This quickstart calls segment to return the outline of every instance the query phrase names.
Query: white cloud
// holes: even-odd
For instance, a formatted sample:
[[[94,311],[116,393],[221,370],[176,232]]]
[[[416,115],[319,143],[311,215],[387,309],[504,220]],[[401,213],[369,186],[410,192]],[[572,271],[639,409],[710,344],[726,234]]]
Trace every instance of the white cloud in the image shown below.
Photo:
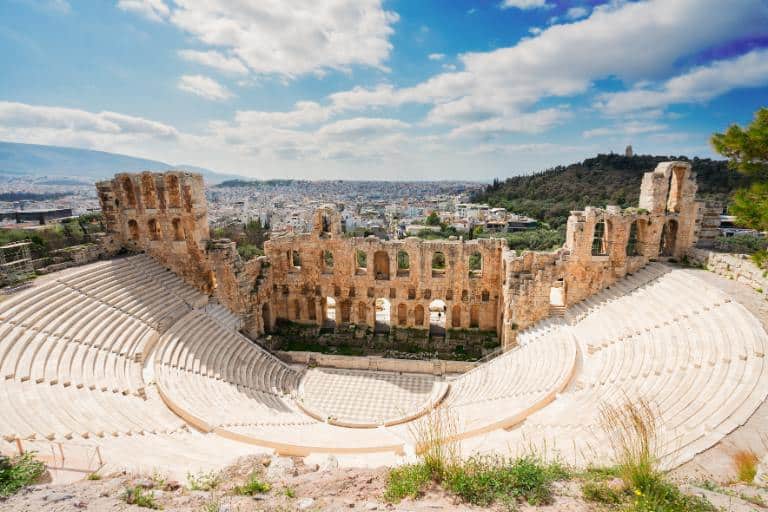
[[[589,14],[589,10],[585,7],[580,6],[576,6],[569,9],[566,13],[566,18],[570,20],[574,20],[582,18]]]
[[[188,61],[197,63],[227,73],[238,75],[244,75],[248,74],[248,68],[239,59],[232,57],[228,57],[217,51],[205,51],[183,50],[178,53],[182,58]]]
[[[392,25],[399,19],[396,13],[382,9],[381,0],[336,0],[332,2],[268,0],[249,2],[241,0],[177,0],[169,19],[175,25],[196,37],[203,44],[223,50],[238,58],[256,73],[281,75],[290,78],[310,73],[321,73],[328,69],[346,70],[353,65],[364,65],[383,69],[392,47],[388,39],[394,32]]]
[[[649,109],[659,109],[671,104],[703,102],[711,99],[734,89],[760,86],[768,84],[768,49],[753,51],[731,59],[716,61],[704,66],[698,67],[666,81],[659,88],[637,88],[627,91],[601,95],[597,103],[598,108],[607,114],[618,114]]]
[[[342,136],[368,137],[407,128],[410,126],[399,120],[394,119],[372,118],[362,117],[357,118],[341,120],[324,126],[317,131],[318,135],[335,137]]]
[[[266,126],[285,128],[293,128],[303,126],[317,124],[326,121],[330,115],[330,110],[322,106],[315,102],[307,101],[296,102],[294,110],[286,112],[274,111],[275,112],[253,111],[238,111],[236,114],[236,121],[241,126]]]
[[[530,9],[541,8],[549,7],[545,0],[503,0],[500,5],[500,8],[504,9],[511,8],[516,8],[524,10]]]
[[[445,55],[446,54],[441,53],[432,53],[428,55],[429,60],[438,61],[444,59]]]
[[[530,27],[529,29],[529,33],[536,35],[540,34],[542,31],[543,30],[539,27]]]
[[[178,88],[182,90],[212,101],[220,101],[228,99],[234,95],[224,86],[213,79],[202,75],[183,75],[178,82]]]
[[[455,71],[457,68],[455,64],[448,63],[444,63],[441,67],[443,70],[450,71]]]
[[[170,14],[170,10],[164,0],[118,0],[117,7],[122,10],[137,13],[153,21],[163,21]]]

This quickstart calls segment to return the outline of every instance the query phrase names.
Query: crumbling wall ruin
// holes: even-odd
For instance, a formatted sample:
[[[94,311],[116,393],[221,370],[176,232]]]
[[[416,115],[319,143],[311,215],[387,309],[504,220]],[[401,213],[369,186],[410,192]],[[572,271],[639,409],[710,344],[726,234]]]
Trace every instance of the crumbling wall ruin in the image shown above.
[[[210,240],[202,176],[177,170],[161,173],[120,174],[97,185],[108,234],[103,243],[111,253],[123,248],[133,251],[144,251],[241,317],[245,333],[254,338],[270,333],[281,320],[329,331],[352,327],[367,333],[403,331],[428,339],[462,338],[467,333],[493,332],[506,348],[514,345],[517,332],[592,295],[656,259],[680,259],[695,242],[702,223],[702,204],[695,201],[696,181],[688,162],[664,162],[643,177],[638,208],[623,209],[612,206],[570,212],[564,246],[553,252],[511,251],[501,239],[427,241],[416,238],[388,241],[372,237],[349,237],[343,232],[340,213],[331,205],[316,210],[311,233],[286,235],[265,242],[265,256],[244,263],[230,240]]]

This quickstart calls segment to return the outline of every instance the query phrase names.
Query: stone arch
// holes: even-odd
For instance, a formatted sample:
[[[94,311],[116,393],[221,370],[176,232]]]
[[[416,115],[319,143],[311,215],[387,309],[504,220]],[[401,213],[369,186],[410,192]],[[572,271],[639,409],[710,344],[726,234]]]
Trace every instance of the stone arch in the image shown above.
[[[378,298],[374,301],[375,313],[375,318],[374,331],[377,333],[389,333],[391,328],[391,304],[389,300],[385,298]]]
[[[141,175],[141,185],[142,201],[145,208],[153,209],[157,207],[157,196],[153,174],[146,173]]]
[[[130,239],[134,241],[138,241],[140,237],[139,227],[137,221],[131,218],[128,222],[128,227]]]
[[[401,301],[397,308],[397,320],[398,326],[407,326],[407,305]]]
[[[337,313],[336,308],[336,302],[334,298],[329,296],[330,297],[326,297],[323,306],[324,317],[323,320],[323,326],[327,328],[335,328],[336,324]]]
[[[434,299],[429,305],[429,328],[430,336],[445,336],[445,332],[447,311],[447,307],[445,301],[438,299]]]
[[[355,249],[355,273],[358,275],[365,275],[367,272],[368,263],[367,265],[367,253],[359,249]]]
[[[306,300],[308,319],[312,321],[316,321],[316,306],[314,297],[307,297]]]
[[[638,231],[638,221],[634,221],[630,224],[626,248],[626,255],[630,257],[639,255],[638,244],[639,246]]]
[[[389,280],[389,254],[385,251],[376,251],[374,254],[374,275],[376,280]]]
[[[341,324],[346,325],[350,323],[351,311],[351,303],[349,300],[340,301],[340,308]]]
[[[301,256],[298,250],[291,250],[290,253],[290,258],[291,256],[290,262],[292,267],[296,269],[300,269],[301,267]]]
[[[482,255],[479,251],[475,251],[469,255],[467,264],[470,277],[481,277],[483,269],[483,264]]]
[[[410,272],[410,260],[408,252],[402,250],[398,252],[396,257],[397,261],[397,275],[401,277],[409,276]]]
[[[591,252],[592,256],[602,256],[607,255],[606,230],[606,226],[605,221],[601,219],[595,223],[594,227]]]
[[[157,220],[153,218],[149,219],[147,224],[149,236],[151,240],[156,241],[161,240],[161,233],[160,226]]]
[[[174,174],[169,174],[166,179],[166,187],[168,198],[168,203],[170,208],[181,208],[181,197],[179,185],[179,181],[178,176]]]
[[[182,241],[185,239],[184,230],[182,226],[180,218],[174,218],[172,221],[172,225],[174,236],[174,240],[178,241]]]
[[[368,320],[368,305],[363,301],[358,302],[357,323],[360,324],[366,324],[367,326]]]
[[[663,257],[670,257],[674,256],[678,226],[678,222],[674,219],[670,219],[663,226],[660,239],[659,254]]]
[[[682,193],[686,169],[683,167],[674,167],[671,172],[669,178],[668,195],[666,208],[667,212],[679,213],[681,211]]]
[[[268,333],[272,331],[272,325],[270,305],[267,303],[263,304],[261,312],[264,333]]]
[[[461,307],[459,304],[455,304],[452,308],[451,313],[451,328],[461,328]]]
[[[440,277],[444,276],[446,272],[447,262],[446,258],[444,253],[440,251],[435,251],[432,256],[431,265],[432,277]]]
[[[424,322],[424,308],[421,304],[417,304],[414,308],[414,325],[419,326],[423,326]]]
[[[470,306],[470,323],[469,328],[479,328],[479,307],[476,303]]]
[[[133,183],[129,176],[124,176],[121,181],[122,188],[125,195],[128,206],[128,208],[136,208],[136,198]]]

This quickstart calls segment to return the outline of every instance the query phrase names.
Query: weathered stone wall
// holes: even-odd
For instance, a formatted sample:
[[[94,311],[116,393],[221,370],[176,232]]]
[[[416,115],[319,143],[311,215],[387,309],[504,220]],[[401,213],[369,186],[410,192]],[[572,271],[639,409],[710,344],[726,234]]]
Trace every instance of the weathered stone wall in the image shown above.
[[[700,265],[706,269],[715,273],[748,285],[763,296],[768,302],[768,269],[759,269],[747,254],[720,253],[698,248],[690,248],[687,253],[690,262]]]
[[[374,356],[350,356],[323,354],[301,351],[283,352],[279,351],[275,354],[288,363],[332,368],[413,373],[440,375],[464,373],[474,368],[478,363],[459,361],[430,361],[386,358]]]
[[[567,225],[566,244],[554,252],[510,251],[500,239],[426,241],[416,238],[388,242],[375,237],[351,238],[342,233],[341,215],[330,205],[316,210],[311,233],[287,235],[265,242],[266,256],[244,263],[230,240],[210,241],[202,176],[177,170],[163,173],[119,174],[97,186],[108,232],[102,243],[111,253],[121,248],[144,251],[241,317],[246,334],[254,338],[270,332],[280,320],[350,333],[390,332],[393,343],[404,341],[396,336],[405,333],[417,340],[470,340],[474,333],[482,337],[492,330],[506,348],[514,345],[517,331],[586,298],[655,259],[680,259],[696,242],[703,216],[702,204],[695,201],[696,182],[689,163],[666,161],[644,175],[638,208],[624,209],[614,206],[571,212]],[[389,304],[389,316],[377,318],[376,302]],[[441,314],[430,319],[430,306],[439,306]],[[442,269],[432,263],[442,258]]]
[[[135,252],[145,251],[191,284],[208,293],[213,291],[212,273],[205,253],[207,241],[210,239],[203,180],[200,174],[177,171],[169,171],[162,173],[145,172],[137,174],[125,173],[117,174],[112,180],[100,182],[96,184],[107,231],[113,238],[113,242]]]

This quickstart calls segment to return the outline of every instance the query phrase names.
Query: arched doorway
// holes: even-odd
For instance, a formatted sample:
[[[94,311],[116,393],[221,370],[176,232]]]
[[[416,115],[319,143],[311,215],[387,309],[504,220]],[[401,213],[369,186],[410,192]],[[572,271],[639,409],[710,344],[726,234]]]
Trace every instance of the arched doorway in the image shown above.
[[[374,253],[374,275],[376,280],[389,280],[389,257],[386,251],[378,251]]]
[[[326,297],[325,304],[325,315],[324,320],[323,327],[328,328],[335,328],[336,324],[336,300],[332,297]]]
[[[421,304],[417,304],[414,309],[414,325],[419,327],[423,326],[424,320],[424,308]]]
[[[270,333],[272,330],[271,317],[271,313],[269,304],[264,304],[262,307],[262,320],[264,332],[266,334]]]
[[[678,222],[671,218],[663,227],[660,240],[660,247],[659,254],[663,257],[670,257],[674,256],[676,242],[676,238],[678,226]]]
[[[374,332],[377,333],[387,334],[390,332],[391,314],[391,304],[389,300],[384,298],[379,298],[375,300],[375,321]]]
[[[429,305],[429,328],[430,336],[445,336],[446,316],[447,309],[446,304],[443,300],[435,299]]]

